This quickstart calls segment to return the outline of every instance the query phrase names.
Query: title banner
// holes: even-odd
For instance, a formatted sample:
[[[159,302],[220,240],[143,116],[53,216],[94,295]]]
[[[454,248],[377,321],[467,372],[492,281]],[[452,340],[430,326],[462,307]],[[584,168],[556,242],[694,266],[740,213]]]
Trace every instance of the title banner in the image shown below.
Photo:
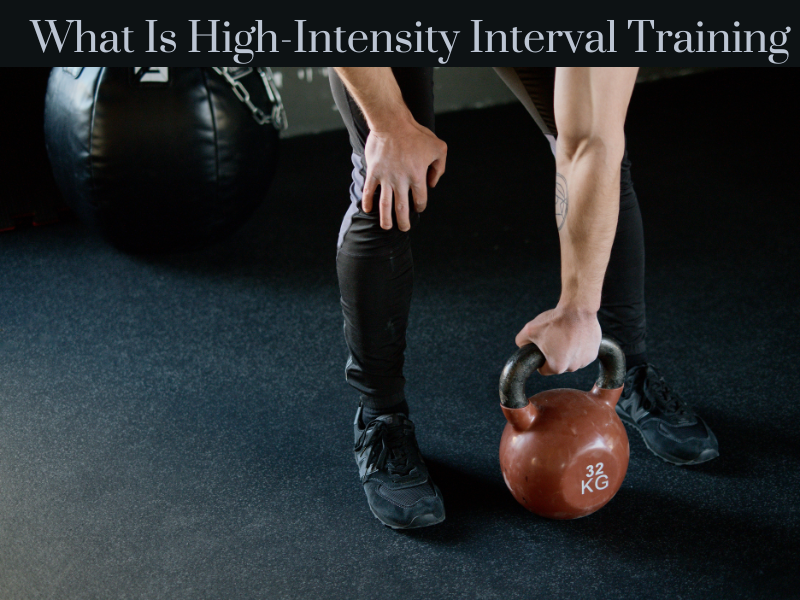
[[[159,64],[197,66],[210,64],[231,66],[278,62],[289,65],[342,62],[358,65],[394,64],[400,66],[489,66],[498,64],[563,65],[618,65],[635,63],[662,66],[679,63],[694,66],[791,66],[794,23],[785,13],[731,5],[713,10],[697,7],[675,10],[617,7],[607,10],[573,11],[561,4],[557,9],[476,10],[414,10],[401,7],[389,18],[345,6],[342,11],[303,9],[217,6],[212,10],[195,7],[150,9],[138,17],[133,11],[122,15],[109,12],[60,6],[19,8],[19,14],[6,23],[6,34],[2,39],[7,63],[23,66],[62,63],[98,62],[114,66],[132,66],[152,59]]]

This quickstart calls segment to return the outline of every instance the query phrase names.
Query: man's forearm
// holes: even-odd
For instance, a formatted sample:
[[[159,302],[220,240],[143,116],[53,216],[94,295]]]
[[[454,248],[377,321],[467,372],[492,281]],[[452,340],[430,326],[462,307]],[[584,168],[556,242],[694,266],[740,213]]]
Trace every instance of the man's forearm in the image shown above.
[[[557,163],[556,207],[561,249],[562,292],[559,304],[565,308],[594,313],[599,310],[604,277],[614,239],[619,209],[619,175],[624,143],[610,143],[606,140],[597,140],[586,144],[576,152],[569,153],[559,149]]]
[[[557,145],[557,179],[556,212],[561,244],[562,262],[562,294],[559,304],[563,307],[594,314],[599,310],[604,277],[615,235],[619,208],[619,182],[621,162],[624,152],[624,121],[637,69],[638,68],[558,68],[556,82],[556,118],[559,134]]]
[[[393,129],[398,123],[407,122],[413,118],[404,101],[399,87],[390,67],[333,67],[363,112],[371,131],[384,132]]]

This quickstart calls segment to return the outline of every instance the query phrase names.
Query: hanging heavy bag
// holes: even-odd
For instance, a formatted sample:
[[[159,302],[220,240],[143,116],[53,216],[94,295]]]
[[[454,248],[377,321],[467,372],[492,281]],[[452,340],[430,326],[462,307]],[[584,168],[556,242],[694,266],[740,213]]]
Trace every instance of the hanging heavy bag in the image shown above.
[[[262,201],[274,175],[278,157],[279,131],[287,125],[283,107],[269,68],[55,67],[51,73],[46,97],[45,136],[55,179],[68,204],[86,222],[96,227],[116,246],[132,252],[157,252],[198,248],[223,238],[242,225]]]

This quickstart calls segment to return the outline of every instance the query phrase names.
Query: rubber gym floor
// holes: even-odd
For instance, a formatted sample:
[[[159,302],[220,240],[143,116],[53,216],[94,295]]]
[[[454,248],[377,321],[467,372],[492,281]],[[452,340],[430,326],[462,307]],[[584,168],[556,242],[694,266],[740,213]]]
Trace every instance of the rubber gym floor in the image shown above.
[[[630,431],[631,463],[621,491],[605,508],[586,518],[561,523],[536,517],[517,505],[504,486],[496,455],[503,424],[496,383],[520,325],[558,301],[559,253],[552,211],[554,165],[547,144],[519,105],[447,114],[438,118],[438,133],[449,143],[448,169],[415,236],[416,281],[407,355],[408,396],[423,451],[446,500],[447,520],[441,526],[402,533],[385,528],[369,513],[350,448],[356,398],[343,379],[345,357],[334,257],[339,224],[348,202],[349,147],[343,131],[285,140],[278,174],[262,208],[234,237],[200,252],[157,257],[132,256],[117,251],[76,221],[0,234],[0,598],[294,599],[777,598],[800,598],[800,406],[800,304],[800,203],[797,190],[798,78],[791,69],[731,69],[641,85],[635,92],[627,125],[633,172],[646,227],[649,354],[671,385],[706,417],[720,440],[721,457],[702,466],[682,468],[663,463]],[[529,390],[591,386],[596,368],[554,379],[531,378]]]

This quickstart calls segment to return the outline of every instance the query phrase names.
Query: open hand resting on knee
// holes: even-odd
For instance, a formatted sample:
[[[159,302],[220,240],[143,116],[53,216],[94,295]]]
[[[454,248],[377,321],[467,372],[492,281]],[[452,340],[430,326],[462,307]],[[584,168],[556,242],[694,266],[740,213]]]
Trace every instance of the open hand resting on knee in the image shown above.
[[[416,212],[422,212],[427,204],[427,186],[434,187],[445,170],[447,146],[429,129],[416,122],[409,114],[407,118],[396,119],[385,129],[370,131],[365,148],[367,168],[362,204],[363,210],[368,213],[373,210],[373,197],[379,185],[381,190],[379,204],[381,228],[389,230],[392,226],[392,199],[399,229],[404,232],[410,230],[409,211],[409,190],[412,194]]]
[[[445,170],[447,147],[431,130],[417,122],[406,104],[391,67],[333,67],[361,109],[370,130],[364,149],[367,169],[362,199],[362,209],[367,213],[372,213],[375,193],[380,185],[381,192],[379,203],[381,229],[392,229],[392,202],[400,231],[410,231],[409,206],[409,191],[413,196],[416,212],[422,212],[427,204],[427,186],[434,187]]]

